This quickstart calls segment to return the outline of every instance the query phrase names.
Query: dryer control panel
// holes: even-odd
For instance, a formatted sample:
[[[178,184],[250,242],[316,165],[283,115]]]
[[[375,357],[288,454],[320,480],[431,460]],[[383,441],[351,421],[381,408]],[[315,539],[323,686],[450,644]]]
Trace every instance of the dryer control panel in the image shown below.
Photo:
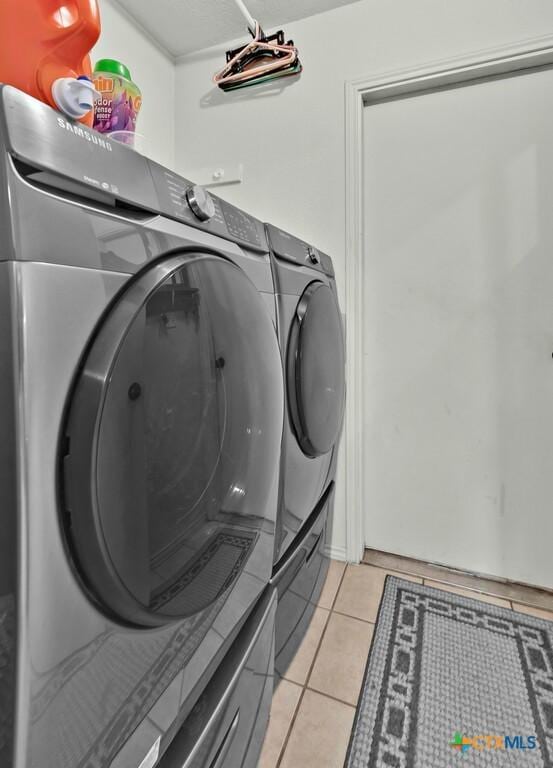
[[[269,245],[275,257],[294,263],[300,266],[308,267],[324,273],[330,276],[334,276],[334,271],[331,258],[329,256],[308,243],[268,223],[266,227]]]

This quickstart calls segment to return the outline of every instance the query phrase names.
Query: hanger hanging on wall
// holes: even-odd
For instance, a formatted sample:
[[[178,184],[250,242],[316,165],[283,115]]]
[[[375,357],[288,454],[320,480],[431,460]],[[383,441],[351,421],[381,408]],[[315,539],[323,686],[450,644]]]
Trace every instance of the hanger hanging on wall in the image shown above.
[[[246,20],[249,31],[253,38],[251,42],[236,49],[227,51],[226,56],[226,64],[221,71],[215,74],[213,79],[216,85],[225,91],[234,90],[268,81],[277,78],[301,74],[302,68],[297,49],[294,45],[292,40],[285,42],[284,34],[282,30],[270,35],[265,35],[259,23],[250,13],[242,0],[234,0]]]

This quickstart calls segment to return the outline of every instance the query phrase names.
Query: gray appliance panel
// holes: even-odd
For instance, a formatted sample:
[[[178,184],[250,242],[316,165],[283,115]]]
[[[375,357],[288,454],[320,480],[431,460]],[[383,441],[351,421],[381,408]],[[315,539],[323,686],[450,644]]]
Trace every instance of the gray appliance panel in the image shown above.
[[[296,535],[317,504],[329,482],[333,451],[314,458],[307,457],[301,448],[295,434],[288,404],[289,391],[285,389],[286,410],[281,458],[281,492],[277,524],[275,561],[280,559],[292,544]],[[289,333],[297,308],[297,296],[290,294],[276,296],[279,335],[284,371],[287,366],[287,350]]]
[[[292,263],[297,267],[303,267],[313,271],[326,274],[333,277],[334,271],[331,258],[327,255],[310,244],[271,224],[267,224],[266,229],[270,248],[277,259]]]
[[[284,557],[294,542],[294,538],[319,501],[323,492],[333,478],[336,459],[337,445],[329,453],[314,457],[307,456],[299,445],[294,426],[289,398],[290,393],[288,385],[285,390],[286,412],[281,459],[281,482],[275,554],[275,562]],[[268,223],[266,227],[270,246],[277,311],[277,322],[283,367],[286,378],[288,374],[288,354],[292,328],[295,323],[303,294],[312,283],[319,282],[328,286],[338,301],[334,272],[330,257],[316,250],[321,261],[319,265],[312,265],[309,255],[309,244]]]
[[[288,262],[275,259],[273,254],[272,260],[274,285],[276,294],[300,296],[311,282],[318,281],[322,282],[330,286],[335,292],[335,284],[333,279],[321,272],[312,269],[308,267],[296,266]]]
[[[329,559],[325,552],[325,542],[327,527],[331,522],[329,518],[334,495],[333,484],[302,530],[294,547],[286,553],[284,562],[279,566],[272,580],[279,594],[275,633],[275,668],[279,677],[283,677],[294,657],[308,628],[325,581],[329,563]]]
[[[34,167],[48,170],[71,179],[121,201],[133,204],[148,210],[157,212],[159,207],[157,196],[147,159],[122,144],[110,140],[85,126],[68,119],[48,106],[10,86],[3,86],[1,90],[1,103],[3,143],[8,152],[20,160]]]
[[[15,673],[17,640],[16,633],[16,600],[17,566],[15,541],[17,529],[16,453],[14,408],[15,400],[12,371],[14,356],[10,290],[12,286],[13,274],[11,267],[1,263],[0,268],[0,433],[2,437],[0,444],[0,508],[2,512],[2,526],[0,538],[0,765],[12,765],[12,745],[15,699]]]
[[[5,252],[4,258],[9,258],[14,251],[19,260],[60,264],[133,274],[140,271],[148,264],[173,251],[187,249],[211,251],[227,257],[243,269],[259,291],[273,294],[273,282],[269,256],[245,249],[228,240],[161,216],[134,216],[104,207],[93,201],[78,201],[72,196],[62,197],[58,190],[39,188],[21,176],[9,161],[6,170],[11,201],[10,239],[14,247]]]
[[[23,173],[38,170],[47,172],[41,183],[64,186],[63,180],[69,180],[71,193],[102,201],[107,207],[130,206],[138,210],[164,215],[182,221],[194,227],[245,245],[258,252],[266,252],[268,248],[263,224],[255,218],[213,195],[216,212],[211,220],[202,222],[192,213],[185,199],[185,192],[192,182],[150,160],[129,148],[63,116],[53,109],[10,86],[0,86],[0,138],[4,150],[24,165]]]
[[[197,219],[192,212],[185,199],[186,189],[191,185],[190,181],[150,160],[150,166],[159,201],[159,208],[164,214],[185,222],[193,226],[198,226],[204,230],[238,242],[247,244],[251,248],[265,252],[268,248],[265,230],[261,222],[220,198],[210,193],[215,205],[215,215],[209,221],[199,224]]]
[[[14,277],[17,335],[16,374],[18,435],[19,561],[20,575],[19,600],[16,758],[13,768],[79,768],[90,765],[108,765],[133,732],[143,723],[160,697],[172,684],[179,693],[171,701],[173,719],[194,703],[221,652],[225,652],[236,631],[269,580],[274,541],[272,523],[260,529],[259,540],[230,593],[221,597],[205,612],[156,630],[137,630],[112,622],[89,601],[68,556],[59,525],[56,450],[66,401],[80,356],[106,307],[130,278],[125,274],[52,265],[20,262],[2,265],[5,274],[11,268]],[[273,488],[267,500],[267,514],[274,516],[277,503],[277,470]]]
[[[277,609],[277,594],[270,588],[261,599],[187,720],[174,737],[159,764],[159,768],[256,768],[269,715],[273,690],[274,638],[275,617]]]

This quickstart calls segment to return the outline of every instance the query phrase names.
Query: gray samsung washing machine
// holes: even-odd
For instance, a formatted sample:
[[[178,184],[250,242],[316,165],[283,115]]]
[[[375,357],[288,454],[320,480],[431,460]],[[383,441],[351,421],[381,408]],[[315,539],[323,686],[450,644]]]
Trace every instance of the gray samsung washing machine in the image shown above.
[[[272,275],[264,229],[257,220],[205,192],[169,170],[63,116],[9,86],[0,89],[0,417],[2,428],[0,475],[0,765],[16,768],[150,768],[165,759],[200,767],[255,765],[271,699],[258,679],[272,679],[275,596],[270,586],[283,418],[283,380],[275,323]],[[220,693],[226,703],[217,709],[213,701]]]
[[[325,551],[326,526],[332,515],[337,454],[342,425],[345,396],[345,351],[342,318],[339,307],[333,266],[330,257],[304,241],[272,225],[266,225],[274,276],[278,330],[285,384],[286,411],[283,435],[275,559],[272,582],[278,590],[278,606],[276,624],[276,670],[282,675],[291,661],[308,625],[326,576],[328,561]]]

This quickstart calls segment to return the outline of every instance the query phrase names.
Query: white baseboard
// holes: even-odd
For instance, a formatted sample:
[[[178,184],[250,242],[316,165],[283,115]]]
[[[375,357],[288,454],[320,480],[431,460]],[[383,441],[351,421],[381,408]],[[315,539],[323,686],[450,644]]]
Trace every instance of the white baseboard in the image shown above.
[[[342,561],[347,561],[346,548],[345,546],[338,546],[334,545],[326,544],[324,548],[324,554],[332,559]]]

